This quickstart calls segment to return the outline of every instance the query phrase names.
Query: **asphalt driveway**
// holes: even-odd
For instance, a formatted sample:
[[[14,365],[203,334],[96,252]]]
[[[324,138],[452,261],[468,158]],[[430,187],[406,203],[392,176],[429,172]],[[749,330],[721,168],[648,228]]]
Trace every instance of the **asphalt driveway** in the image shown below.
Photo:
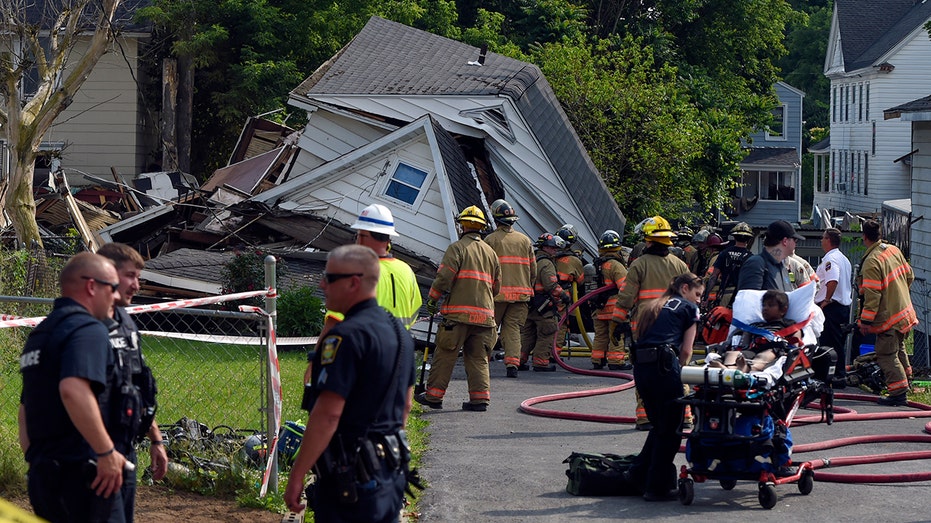
[[[646,435],[631,424],[609,424],[531,416],[517,410],[523,400],[543,395],[600,388],[624,383],[616,379],[573,374],[559,367],[555,373],[521,372],[518,379],[507,379],[502,361],[492,361],[491,403],[487,412],[465,412],[458,407],[468,397],[462,363],[457,366],[442,410],[430,410],[422,415],[429,421],[430,443],[420,471],[430,486],[421,497],[421,522],[557,522],[582,519],[593,522],[626,519],[720,521],[732,518],[772,518],[785,521],[931,521],[929,482],[885,484],[879,483],[829,483],[816,481],[811,495],[803,496],[793,484],[777,486],[778,503],[768,511],[759,506],[756,482],[739,482],[735,490],[724,491],[715,480],[695,485],[694,504],[682,507],[677,501],[648,503],[637,497],[577,497],[566,493],[565,459],[572,451],[607,452],[625,454],[638,452]],[[795,446],[857,435],[900,434],[919,435],[929,418],[842,422],[792,427]],[[633,417],[635,403],[633,390],[608,395],[549,403],[539,407],[557,410]],[[795,462],[825,458],[931,449],[930,443],[875,443],[793,455]],[[931,471],[931,459],[828,469],[822,471],[871,474]],[[890,410],[864,401],[838,399],[836,404],[863,413]],[[567,363],[589,368],[587,358],[572,358]],[[686,463],[680,452],[676,464]],[[891,409],[908,413],[905,407]],[[861,392],[847,389],[853,396]]]

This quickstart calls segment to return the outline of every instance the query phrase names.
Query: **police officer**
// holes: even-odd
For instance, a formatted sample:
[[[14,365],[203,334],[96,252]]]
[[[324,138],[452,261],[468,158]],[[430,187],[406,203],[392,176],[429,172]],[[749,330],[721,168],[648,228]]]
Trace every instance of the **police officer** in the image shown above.
[[[393,216],[388,208],[379,204],[372,204],[365,208],[351,228],[356,230],[356,243],[373,249],[379,257],[380,267],[380,276],[376,293],[376,299],[381,306],[387,309],[409,329],[417,319],[417,314],[422,304],[422,297],[415,273],[407,263],[391,255],[390,251],[391,237],[400,236],[396,231]]]
[[[520,331],[527,317],[529,301],[533,294],[532,281],[536,273],[536,263],[531,240],[525,235],[511,228],[518,218],[513,208],[502,198],[492,203],[491,208],[497,229],[485,238],[486,243],[496,252],[501,268],[501,285],[499,293],[495,297],[495,323],[499,326],[501,343],[504,349],[504,360],[507,378],[517,378],[520,362],[521,346]]]
[[[528,358],[532,357],[532,364],[535,372],[552,372],[556,370],[555,365],[549,364],[558,324],[557,309],[559,304],[567,304],[572,300],[567,291],[560,286],[558,281],[555,257],[560,250],[565,248],[565,242],[561,237],[548,233],[543,233],[537,240],[536,264],[537,270],[533,283],[534,295],[530,303],[527,319],[521,330],[521,369],[526,370]]]
[[[117,271],[109,260],[94,253],[80,253],[69,260],[60,274],[61,297],[55,300],[52,312],[29,334],[20,359],[23,384],[19,410],[19,440],[29,466],[28,487],[30,501],[37,516],[53,522],[88,521],[107,521],[123,481],[124,466],[127,462],[108,432],[102,412],[109,413],[109,407],[98,403],[98,396],[107,397],[106,389],[119,385],[113,375],[107,375],[108,362],[112,365],[108,328],[101,322],[108,319],[119,287]]]
[[[493,249],[483,241],[480,232],[487,224],[484,214],[477,206],[469,206],[460,213],[457,220],[462,230],[461,238],[449,246],[444,255],[429,293],[427,308],[431,315],[440,310],[443,319],[436,336],[436,349],[433,356],[433,362],[426,386],[426,391],[415,396],[416,401],[430,408],[440,409],[460,350],[462,349],[470,400],[462,404],[462,410],[481,412],[486,411],[490,398],[490,385],[488,359],[497,339],[494,311],[494,297],[500,290],[500,265]],[[437,302],[445,295],[441,308]]]
[[[892,406],[906,406],[911,368],[904,344],[905,335],[919,322],[910,298],[910,287],[914,279],[914,272],[897,246],[881,241],[881,227],[878,221],[868,220],[863,225],[862,231],[864,244],[867,250],[863,258],[858,279],[858,286],[862,301],[858,323],[861,335],[876,334],[875,350],[878,361],[884,375],[889,396],[878,399],[881,405]]]
[[[616,290],[608,290],[592,298],[592,305],[595,309],[593,313],[594,337],[591,359],[594,370],[602,369],[606,362],[610,370],[628,370],[632,367],[625,361],[626,353],[624,345],[615,343],[610,334],[610,330],[614,324],[612,320],[617,296]],[[599,241],[599,256],[594,262],[597,288],[608,286],[621,287],[627,275],[627,269],[622,262],[620,251],[622,245],[620,236],[615,230],[605,230]]]
[[[285,489],[284,500],[290,511],[299,512],[305,507],[300,499],[306,475],[313,465],[318,479],[307,493],[307,503],[314,512],[314,521],[398,522],[406,480],[406,446],[403,430],[410,408],[414,382],[413,361],[413,341],[399,321],[378,305],[375,298],[379,272],[379,262],[376,253],[363,245],[340,246],[330,253],[321,285],[325,295],[327,308],[342,313],[345,319],[330,330],[313,356],[310,383],[305,386],[302,408],[310,412],[306,428]]]
[[[157,481],[166,476],[168,459],[161,433],[155,419],[155,385],[151,370],[145,362],[141,349],[139,331],[134,321],[125,310],[140,287],[139,277],[145,263],[139,253],[130,246],[120,243],[109,243],[102,246],[97,253],[109,259],[116,267],[120,285],[114,308],[112,319],[117,325],[110,333],[110,344],[115,356],[116,371],[128,376],[124,381],[129,381],[140,393],[140,417],[138,431],[116,439],[117,449],[135,466],[138,461],[133,440],[147,436],[150,440],[150,450],[152,478]],[[134,505],[136,490],[136,473],[132,471],[126,474],[121,490],[122,508],[127,522],[134,521]],[[118,425],[118,429],[123,429],[126,425]],[[113,510],[119,509],[117,502]]]

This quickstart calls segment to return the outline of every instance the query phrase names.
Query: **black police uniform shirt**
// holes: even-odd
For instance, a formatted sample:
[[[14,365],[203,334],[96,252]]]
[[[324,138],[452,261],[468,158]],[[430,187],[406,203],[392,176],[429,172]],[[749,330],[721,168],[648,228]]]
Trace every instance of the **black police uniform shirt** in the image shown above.
[[[408,389],[414,385],[413,358],[413,339],[394,317],[372,298],[354,305],[346,314],[346,318],[328,332],[313,356],[311,384],[305,388],[302,408],[310,412],[322,391],[333,392],[347,400],[336,432],[349,438],[360,437],[368,433],[392,433],[402,428]],[[380,407],[389,388],[389,381],[394,371],[396,358],[400,349],[400,361],[392,397],[385,401],[387,416],[374,412]],[[378,423],[370,427],[377,417]]]
[[[112,355],[107,342],[109,329],[75,301],[69,298],[57,298],[49,316],[35,328],[26,341],[20,361],[23,384],[21,402],[25,407],[26,424],[30,445],[25,458],[31,463],[39,459],[52,459],[71,461],[93,458],[94,452],[75,427],[66,411],[59,392],[59,381],[71,377],[89,380],[94,395],[103,392],[107,381],[106,369]],[[65,309],[75,310],[75,306],[83,311],[69,314]],[[63,313],[68,315],[59,321]]]
[[[114,320],[116,324],[109,333],[110,345],[113,355],[112,364],[108,366],[108,377],[112,372],[124,373],[120,383],[124,381],[131,383],[133,374],[139,374],[142,370],[142,355],[140,349],[139,333],[138,328],[131,316],[127,313],[123,307],[116,306],[114,310]],[[122,404],[122,393],[119,387],[113,387],[108,391],[110,396],[107,400],[111,406],[106,423],[117,450],[125,455],[133,449],[133,441],[135,434],[127,430],[126,426],[121,423],[120,405]],[[141,412],[134,412],[132,416],[141,417]],[[137,404],[135,408],[140,410],[141,406]]]
[[[661,309],[657,318],[648,331],[637,340],[637,347],[652,347],[667,344],[674,345],[678,351],[685,332],[694,324],[699,323],[700,319],[699,310],[697,305],[679,296],[672,296]]]

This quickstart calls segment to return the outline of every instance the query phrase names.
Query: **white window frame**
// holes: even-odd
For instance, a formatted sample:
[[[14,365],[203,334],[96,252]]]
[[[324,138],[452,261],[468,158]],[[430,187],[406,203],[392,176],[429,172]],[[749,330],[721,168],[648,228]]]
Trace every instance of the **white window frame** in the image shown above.
[[[435,170],[431,168],[427,168],[417,162],[405,157],[397,155],[392,155],[389,160],[389,164],[381,181],[375,188],[374,196],[392,205],[398,205],[406,208],[415,211],[421,206],[435,176]],[[424,180],[419,188],[400,180],[395,180],[395,176],[402,165],[409,168],[425,173]],[[418,194],[412,203],[397,198],[388,194],[387,193],[393,181],[418,190]]]
[[[788,110],[787,105],[783,103],[773,109],[773,112],[780,110],[782,111],[782,130],[781,134],[771,134],[768,126],[765,132],[765,139],[771,141],[787,141],[787,134],[786,136]]]

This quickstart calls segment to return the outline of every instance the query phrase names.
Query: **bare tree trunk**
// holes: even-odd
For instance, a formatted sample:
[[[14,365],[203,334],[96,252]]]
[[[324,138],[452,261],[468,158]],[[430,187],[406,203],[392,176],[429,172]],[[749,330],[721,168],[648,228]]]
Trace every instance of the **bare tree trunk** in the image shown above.
[[[193,114],[194,68],[192,57],[186,55],[178,57],[178,92],[177,99],[176,132],[178,163],[179,170],[186,173],[191,173],[192,129]]]
[[[36,207],[33,195],[33,180],[36,155],[29,143],[18,143],[11,151],[12,160],[10,179],[16,181],[9,186],[4,202],[4,206],[11,218],[12,223],[21,247],[29,245],[34,239],[41,247],[42,241],[35,215]]]
[[[176,137],[176,114],[178,85],[177,62],[174,58],[164,58],[162,65],[162,96],[161,121],[162,169],[166,171],[174,171],[179,169],[178,155]]]

